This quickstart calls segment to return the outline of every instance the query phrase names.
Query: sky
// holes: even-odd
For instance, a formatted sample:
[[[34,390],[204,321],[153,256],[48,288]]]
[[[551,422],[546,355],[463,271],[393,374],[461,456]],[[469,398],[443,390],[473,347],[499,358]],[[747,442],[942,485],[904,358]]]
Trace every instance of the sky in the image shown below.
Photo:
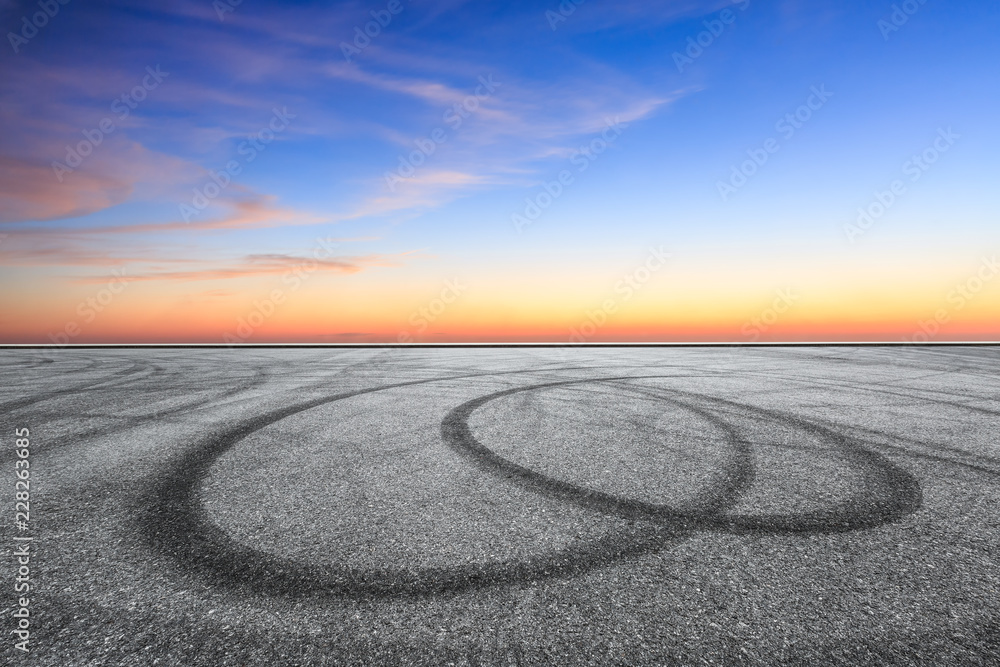
[[[996,184],[1000,146],[1000,5],[993,1],[730,0],[489,2],[386,0],[347,3],[185,0],[171,1],[0,0],[0,343],[265,343],[955,341],[1000,339],[1000,188]]]

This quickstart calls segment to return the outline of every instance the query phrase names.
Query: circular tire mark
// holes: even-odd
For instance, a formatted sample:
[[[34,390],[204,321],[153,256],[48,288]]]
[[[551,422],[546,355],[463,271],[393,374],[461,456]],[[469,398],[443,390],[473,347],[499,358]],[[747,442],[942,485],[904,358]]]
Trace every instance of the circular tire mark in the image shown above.
[[[328,396],[276,410],[216,433],[204,446],[190,449],[153,492],[141,520],[143,533],[153,546],[187,568],[205,575],[212,583],[254,594],[288,597],[327,596],[366,599],[449,593],[532,581],[552,577],[575,576],[622,559],[660,549],[668,542],[686,537],[687,531],[657,524],[630,525],[597,540],[523,560],[465,564],[457,567],[408,569],[398,568],[366,569],[307,564],[258,551],[237,542],[209,520],[200,504],[197,489],[217,459],[250,434],[292,415],[338,400],[395,388],[509,373],[483,373],[427,379],[391,384]]]
[[[174,558],[181,566],[204,575],[211,583],[253,594],[287,597],[326,596],[367,599],[450,593],[557,577],[573,576],[634,556],[659,550],[700,530],[784,533],[840,532],[879,525],[916,509],[920,503],[920,488],[916,480],[881,457],[833,431],[801,420],[792,420],[801,427],[834,442],[891,488],[884,498],[859,503],[866,512],[837,507],[831,512],[800,515],[732,516],[725,514],[754,482],[753,452],[729,423],[711,411],[685,401],[658,396],[721,427],[734,451],[723,482],[698,498],[695,511],[659,506],[580,487],[524,468],[497,455],[475,439],[466,422],[474,410],[495,399],[520,392],[592,382],[618,382],[675,376],[635,376],[558,381],[505,390],[469,401],[451,410],[441,424],[443,441],[487,471],[504,475],[526,489],[630,520],[624,527],[599,539],[524,559],[428,568],[357,568],[303,563],[260,551],[236,541],[207,517],[197,492],[212,465],[226,452],[248,436],[287,417],[329,403],[379,391],[460,379],[532,372],[516,371],[459,375],[402,382],[326,396],[271,411],[222,430],[182,456],[147,499],[141,522],[144,535],[157,550]],[[688,393],[689,398],[733,406],[775,419],[778,413]]]
[[[730,443],[735,447],[738,468],[730,471],[730,482],[722,493],[729,501],[701,507],[697,512],[684,511],[665,505],[652,504],[583,487],[536,472],[505,459],[483,445],[472,434],[467,422],[474,411],[492,401],[521,392],[596,381],[589,379],[554,382],[505,390],[477,398],[453,409],[442,423],[442,434],[445,442],[483,468],[507,477],[524,488],[567,502],[624,518],[677,524],[689,529],[725,531],[741,533],[808,533],[841,532],[873,527],[899,518],[916,510],[921,504],[922,493],[916,479],[878,454],[866,449],[850,438],[831,430],[800,419],[730,401],[684,392],[675,392],[697,399],[747,411],[773,419],[779,419],[832,442],[865,471],[873,483],[869,485],[876,493],[831,509],[797,515],[731,515],[723,513],[753,481],[753,457],[748,444],[714,414],[681,401],[658,394],[649,394],[700,415],[727,430]],[[640,378],[605,378],[597,381],[607,382],[657,377],[644,376]]]

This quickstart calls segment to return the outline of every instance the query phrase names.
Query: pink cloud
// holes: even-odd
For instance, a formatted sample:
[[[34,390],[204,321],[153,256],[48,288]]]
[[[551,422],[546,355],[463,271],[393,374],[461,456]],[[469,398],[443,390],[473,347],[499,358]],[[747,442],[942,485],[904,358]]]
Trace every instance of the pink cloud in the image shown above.
[[[296,270],[309,273],[353,274],[372,267],[391,267],[400,265],[399,258],[413,253],[402,253],[395,255],[372,254],[361,256],[350,256],[319,259],[312,257],[281,254],[260,254],[248,255],[241,261],[229,266],[177,271],[159,271],[128,275],[130,281],[186,281],[223,280],[281,274],[285,274]],[[106,276],[87,276],[74,279],[78,283],[98,283],[107,281]]]
[[[108,174],[81,172],[61,184],[55,177],[51,167],[9,156],[0,156],[0,222],[43,221],[87,215],[124,202],[133,191],[133,183]]]

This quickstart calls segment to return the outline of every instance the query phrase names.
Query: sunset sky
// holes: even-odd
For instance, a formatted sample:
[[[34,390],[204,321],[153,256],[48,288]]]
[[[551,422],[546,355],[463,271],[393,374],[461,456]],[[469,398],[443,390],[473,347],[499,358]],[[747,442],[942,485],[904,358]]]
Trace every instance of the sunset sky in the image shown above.
[[[188,342],[223,343],[982,340],[1000,339],[1000,70],[1000,5],[995,0],[773,1],[490,2],[383,0],[347,3],[181,0],[164,3],[0,0],[0,343]]]

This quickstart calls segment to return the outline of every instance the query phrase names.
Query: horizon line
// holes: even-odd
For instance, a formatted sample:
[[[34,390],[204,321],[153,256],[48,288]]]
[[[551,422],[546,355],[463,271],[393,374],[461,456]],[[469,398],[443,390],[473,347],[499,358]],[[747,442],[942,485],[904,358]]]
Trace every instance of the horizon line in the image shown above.
[[[532,342],[472,342],[450,343],[226,343],[91,343],[69,344],[43,343],[14,343],[0,344],[0,349],[89,349],[112,348],[226,348],[230,349],[253,348],[516,348],[590,348],[613,347],[939,347],[972,346],[983,347],[1000,346],[1000,341],[929,341],[925,342],[863,341],[818,341],[814,342],[788,341],[784,342],[604,342],[582,343]]]

